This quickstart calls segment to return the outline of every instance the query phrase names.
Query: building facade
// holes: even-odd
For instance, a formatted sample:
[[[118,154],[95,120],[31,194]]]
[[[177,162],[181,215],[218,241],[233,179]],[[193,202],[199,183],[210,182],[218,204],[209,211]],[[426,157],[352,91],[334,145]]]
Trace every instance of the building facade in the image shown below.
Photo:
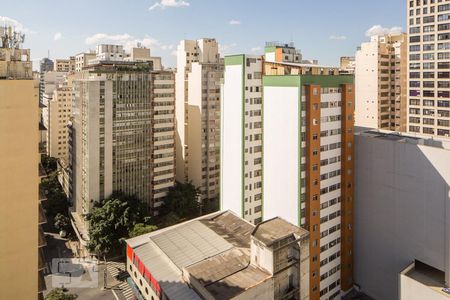
[[[355,84],[356,91],[355,124],[362,127],[383,129],[404,132],[406,131],[407,101],[406,97],[407,93],[407,34],[399,34],[397,35],[384,35],[371,37],[371,41],[363,43],[358,49],[356,55]]]
[[[309,243],[308,232],[280,218],[274,218],[256,225],[251,224],[229,211],[211,214],[180,224],[127,240],[127,269],[134,287],[143,299],[252,299],[273,300],[290,299],[305,300],[309,299]]]
[[[75,92],[73,111],[74,118],[70,130],[71,155],[70,153],[72,194],[77,215],[82,215],[88,213],[96,201],[109,197],[115,190],[136,196],[147,205],[149,211],[156,214],[162,198],[173,184],[175,164],[174,157],[174,80],[172,71],[152,71],[150,63],[124,62],[105,62],[87,67],[73,83]]]
[[[47,107],[43,109],[45,110],[44,119],[45,125],[47,129],[47,152],[49,156],[60,159],[68,160],[68,153],[69,149],[68,144],[68,127],[67,127],[72,116],[72,107],[73,97],[72,86],[70,86],[65,83],[56,88],[51,96],[51,97],[44,96],[44,102]]]
[[[5,299],[43,299],[42,292],[45,288],[42,271],[45,267],[41,249],[45,244],[45,239],[39,225],[45,221],[40,204],[39,184],[41,172],[39,168],[40,156],[38,151],[39,135],[39,120],[38,81],[33,80],[29,49],[20,49],[20,44],[23,40],[21,35],[15,32],[10,28],[0,28],[0,137],[3,142],[0,148],[0,186],[2,193],[0,200],[0,267],[0,281],[1,297]]]
[[[205,205],[216,203],[219,197],[220,189],[219,179],[220,175],[220,83],[223,76],[223,59],[219,58],[218,45],[215,39],[202,39],[197,41],[183,40],[178,47],[177,58],[176,91],[176,121],[177,127],[176,146],[177,152],[176,173],[177,181],[184,182],[191,182],[201,190],[201,199]]]
[[[445,1],[406,1],[407,5],[409,41],[408,74],[408,132],[445,137],[450,135],[450,27],[447,23],[450,19],[450,4]]]
[[[54,62],[54,67],[53,71],[60,72],[67,72],[65,73],[71,72],[75,72],[75,57],[71,57],[68,59],[55,59]]]
[[[449,196],[450,188],[450,140],[433,139],[424,135],[400,134],[388,131],[370,131],[357,133],[355,137],[355,179],[355,228],[354,232],[355,248],[355,284],[365,293],[372,298],[390,300],[399,299],[400,282],[399,275],[403,270],[407,281],[418,281],[423,288],[431,282],[441,281],[435,286],[448,287],[450,270],[450,200]],[[408,298],[407,295],[412,295],[414,290],[410,289],[403,299],[434,299],[432,298]],[[416,261],[429,266],[425,268],[410,266]],[[436,269],[432,272],[420,271],[425,269]],[[426,280],[427,276],[440,279]],[[429,274],[424,276],[419,274]]]
[[[85,66],[87,66],[90,60],[92,60],[96,58],[96,54],[95,51],[91,51],[93,52],[84,53],[80,53],[76,55],[75,56],[75,72],[81,72]]]
[[[340,65],[339,70],[340,74],[353,74],[355,73],[356,61],[355,56],[350,56],[352,57],[346,56],[344,56],[340,58]]]
[[[279,215],[289,221],[310,231],[310,299],[330,299],[340,297],[342,291],[348,291],[352,286],[352,266],[353,132],[354,93],[352,76],[328,75],[311,75],[315,73],[338,74],[338,69],[302,63],[277,64],[262,61],[262,57],[246,55],[225,56],[225,71],[222,92],[221,123],[221,208],[233,211],[250,222],[257,223]]]
[[[221,202],[221,207],[226,207],[253,224],[259,224],[262,220],[262,83],[263,57],[255,55],[237,55],[225,57],[225,64],[224,83],[222,89],[221,114]]]

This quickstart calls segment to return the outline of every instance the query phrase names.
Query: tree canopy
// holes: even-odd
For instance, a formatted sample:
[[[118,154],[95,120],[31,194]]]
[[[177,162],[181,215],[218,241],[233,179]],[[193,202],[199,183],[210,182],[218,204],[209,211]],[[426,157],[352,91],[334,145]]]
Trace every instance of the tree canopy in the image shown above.
[[[130,238],[142,235],[148,233],[149,233],[158,229],[158,227],[154,225],[148,225],[141,223],[137,223],[130,232],[129,235]]]
[[[75,300],[77,297],[77,295],[73,294],[67,293],[61,288],[54,288],[56,289],[52,289],[45,297],[45,300]]]
[[[198,198],[200,194],[200,190],[194,186],[191,182],[183,183],[176,182],[175,186],[170,188],[168,193],[161,208],[160,213],[163,215],[167,215],[171,213],[175,213],[180,219],[188,219],[198,217],[200,214],[200,203]]]
[[[145,222],[146,212],[145,205],[134,196],[129,196],[119,192],[115,192],[108,198],[96,203],[90,213],[86,215],[86,220],[90,223],[89,232],[90,240],[88,244],[88,249],[92,252],[102,255],[108,254],[110,252],[121,248],[121,241],[129,236],[129,231],[130,233],[136,224]]]

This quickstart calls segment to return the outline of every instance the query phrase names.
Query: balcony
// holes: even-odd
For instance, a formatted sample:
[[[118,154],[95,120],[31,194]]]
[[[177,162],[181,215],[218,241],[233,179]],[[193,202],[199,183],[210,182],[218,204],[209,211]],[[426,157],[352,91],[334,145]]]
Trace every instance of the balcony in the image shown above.
[[[46,290],[46,286],[43,272],[42,270],[38,272],[38,291],[39,293],[44,291]]]
[[[41,203],[39,205],[38,211],[39,209],[39,225],[41,225],[47,223],[47,221],[44,210]]]
[[[42,178],[47,176],[47,174],[44,168],[41,163],[39,163],[38,170],[39,177]]]
[[[47,245],[45,235],[41,227],[39,225],[38,233],[39,231],[38,236],[38,247],[41,248]]]

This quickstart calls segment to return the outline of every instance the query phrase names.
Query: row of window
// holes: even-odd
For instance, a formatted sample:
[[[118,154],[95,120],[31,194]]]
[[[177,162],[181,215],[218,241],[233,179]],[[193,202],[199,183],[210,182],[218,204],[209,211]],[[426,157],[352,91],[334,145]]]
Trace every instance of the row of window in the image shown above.
[[[446,137],[450,136],[450,130],[442,129],[437,129],[437,135],[442,136],[446,136]],[[434,135],[435,134],[435,130],[433,128],[423,127],[422,129],[422,133]],[[420,126],[409,125],[409,131],[411,132],[420,133]]]

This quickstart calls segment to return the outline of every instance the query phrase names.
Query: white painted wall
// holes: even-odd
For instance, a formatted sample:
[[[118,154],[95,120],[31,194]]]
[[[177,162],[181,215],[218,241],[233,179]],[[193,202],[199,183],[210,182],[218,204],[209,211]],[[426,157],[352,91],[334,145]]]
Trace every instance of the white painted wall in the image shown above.
[[[298,226],[299,204],[299,162],[299,107],[300,103],[298,87],[272,87],[264,86],[263,133],[263,147],[264,151],[263,160],[263,219],[266,220],[278,216]]]
[[[355,135],[356,158],[355,165],[355,232],[355,248],[354,273],[355,281],[366,294],[377,299],[398,299],[398,274],[408,265],[416,259],[446,273],[447,281],[449,273],[450,238],[449,217],[450,197],[449,193],[450,175],[450,150],[399,141]]]
[[[222,184],[221,191],[222,210],[230,210],[234,212],[239,216],[243,215],[242,207],[243,181],[242,143],[243,137],[242,121],[244,112],[243,111],[243,65],[230,65],[225,67],[224,79],[221,118],[222,125],[221,128],[221,144],[222,148],[221,167]]]
[[[361,44],[361,50],[357,51],[356,56],[355,81],[355,96],[356,100],[355,105],[355,125],[357,126],[373,128],[378,128],[378,41],[373,41]]]

